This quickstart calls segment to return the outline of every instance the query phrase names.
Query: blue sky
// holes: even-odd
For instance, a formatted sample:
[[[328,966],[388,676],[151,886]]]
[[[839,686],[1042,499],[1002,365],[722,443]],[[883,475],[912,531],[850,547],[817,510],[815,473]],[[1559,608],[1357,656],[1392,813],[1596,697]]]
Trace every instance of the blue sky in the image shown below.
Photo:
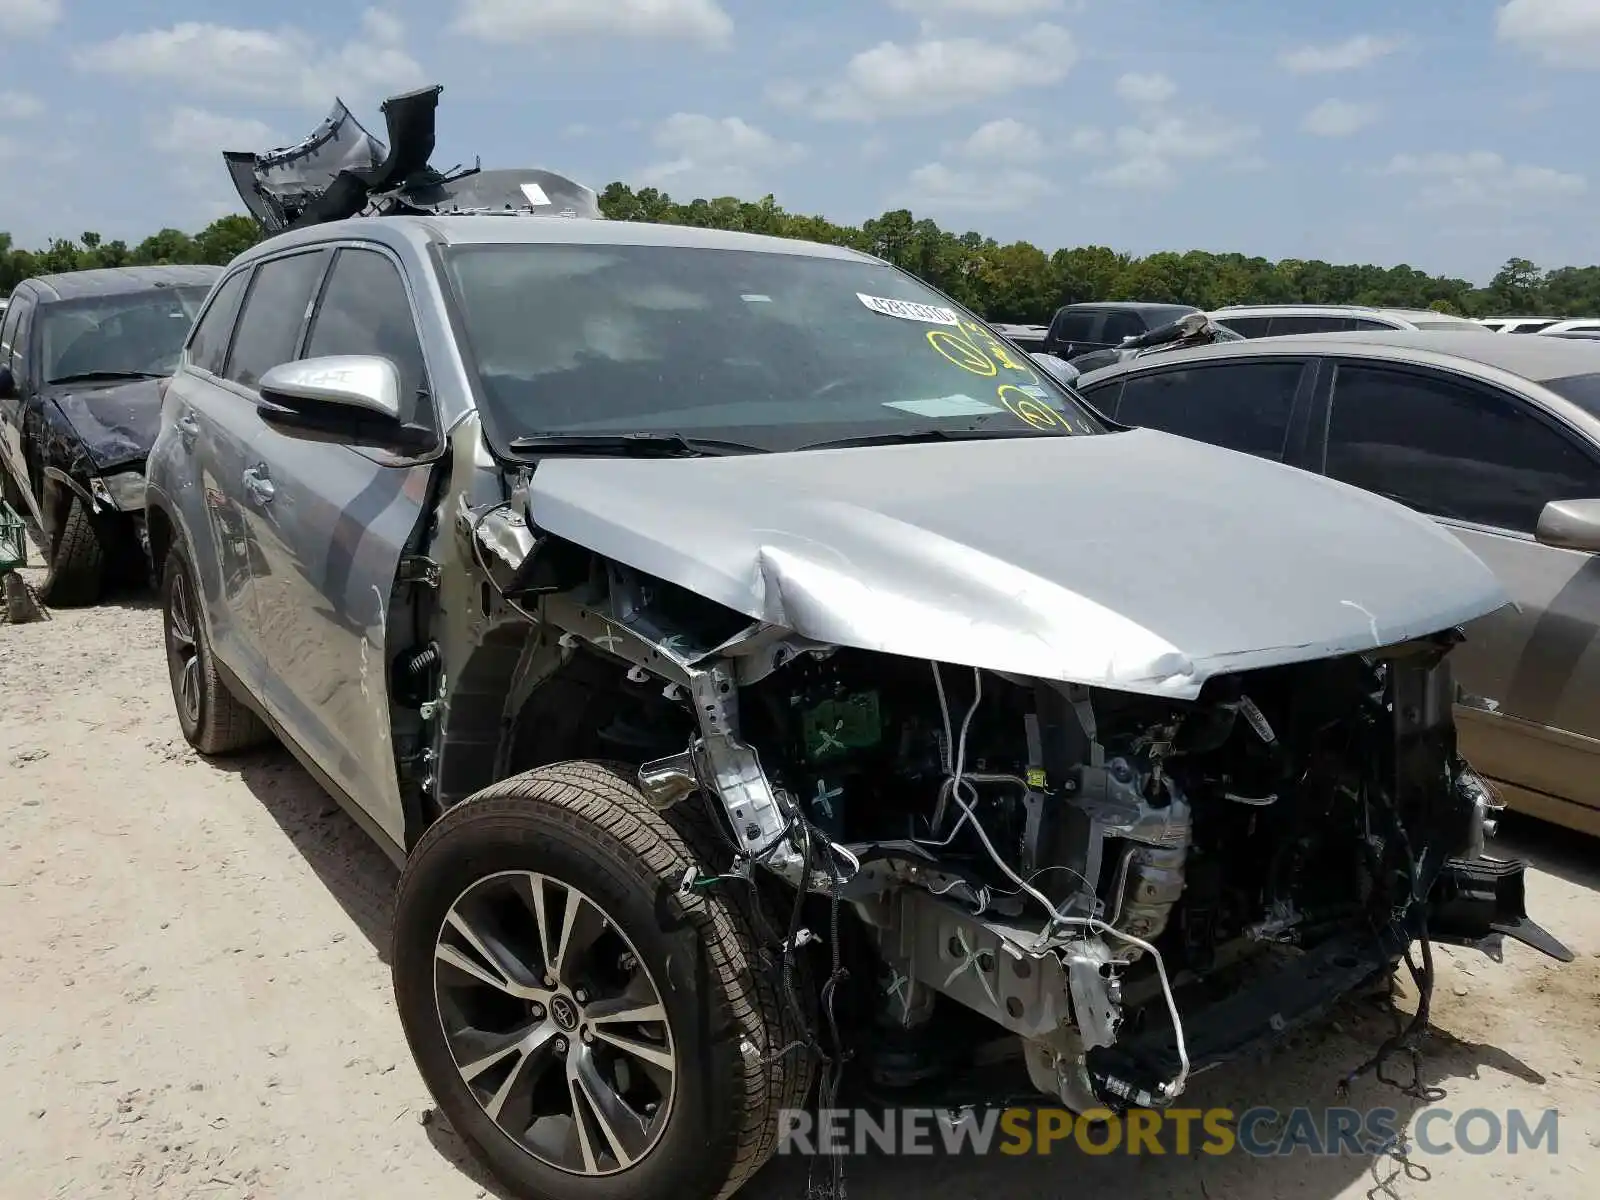
[[[1047,247],[1098,243],[1135,253],[1194,248],[1415,266],[1484,281],[1513,253],[1549,266],[1597,262],[1594,210],[1600,171],[1592,120],[1600,100],[1600,0],[1310,0],[805,0],[384,0],[376,6],[332,0],[0,0],[0,226],[24,246],[90,229],[133,239],[165,224],[190,229],[235,209],[218,152],[283,144],[305,134],[340,94],[376,133],[380,98],[418,83],[444,84],[436,166],[481,156],[486,166],[550,166],[597,186],[618,178],[661,186],[676,196],[774,193],[783,206],[852,223],[901,205],[950,227]]]

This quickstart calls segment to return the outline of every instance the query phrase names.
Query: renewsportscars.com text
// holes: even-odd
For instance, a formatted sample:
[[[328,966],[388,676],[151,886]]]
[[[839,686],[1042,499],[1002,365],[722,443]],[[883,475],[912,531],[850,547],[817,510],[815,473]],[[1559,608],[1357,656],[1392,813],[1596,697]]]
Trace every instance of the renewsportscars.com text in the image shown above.
[[[1553,1109],[1534,1111],[1474,1108],[1457,1111],[1437,1106],[1421,1109],[1408,1124],[1394,1108],[1275,1109],[1262,1106],[1238,1112],[1227,1108],[1142,1110],[1120,1115],[1097,1109],[1079,1115],[1063,1109],[1006,1108],[954,1112],[934,1109],[785,1111],[781,1114],[780,1155],[1044,1155],[1059,1153],[1186,1156],[1196,1152],[1216,1156],[1243,1154],[1254,1157],[1376,1155],[1402,1145],[1427,1155],[1558,1154],[1559,1114]]]

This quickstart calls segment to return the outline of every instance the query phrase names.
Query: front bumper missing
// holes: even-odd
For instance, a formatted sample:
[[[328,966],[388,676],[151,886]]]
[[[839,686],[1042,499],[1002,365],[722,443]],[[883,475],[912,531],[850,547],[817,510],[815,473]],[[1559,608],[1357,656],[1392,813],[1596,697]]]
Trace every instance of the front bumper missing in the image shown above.
[[[1410,938],[1391,928],[1378,937],[1366,931],[1335,937],[1251,980],[1249,985],[1184,1015],[1185,1037],[1192,1075],[1268,1046],[1332,1011],[1341,1000],[1390,969],[1406,952]],[[1426,930],[1432,942],[1490,949],[1500,937],[1509,937],[1561,962],[1572,962],[1573,952],[1531,919],[1525,912],[1525,864],[1519,860],[1449,859],[1440,870],[1430,894]],[[1096,1096],[1114,1108],[1127,1107],[1123,1097],[1140,1093],[1155,1094],[1155,1084],[1176,1072],[1178,1059],[1170,1022],[1160,1019],[1110,1045],[1088,1050],[1085,1061]]]

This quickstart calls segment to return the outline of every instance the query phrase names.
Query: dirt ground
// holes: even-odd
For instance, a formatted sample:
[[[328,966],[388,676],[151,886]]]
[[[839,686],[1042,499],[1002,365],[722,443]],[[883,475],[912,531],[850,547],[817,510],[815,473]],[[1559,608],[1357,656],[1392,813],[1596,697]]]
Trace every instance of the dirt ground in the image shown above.
[[[409,1058],[393,1008],[385,956],[395,870],[283,751],[264,752],[222,765],[199,761],[180,737],[164,672],[158,611],[138,596],[26,626],[0,625],[0,1070],[0,1198],[158,1197],[466,1200],[498,1194],[435,1114]],[[1511,943],[1499,965],[1475,952],[1442,951],[1427,1071],[1450,1109],[1560,1110],[1558,1152],[1391,1158],[1102,1157],[850,1161],[847,1179],[852,1200],[917,1194],[927,1200],[1069,1197],[1208,1197],[1214,1200],[1589,1197],[1600,1183],[1600,844],[1529,823],[1509,823],[1497,849],[1530,857],[1529,910],[1579,954],[1564,967]],[[1376,1013],[1357,1005],[1271,1056],[1197,1077],[1184,1101],[1194,1106],[1337,1105],[1332,1085],[1387,1032]],[[805,1195],[805,1168],[792,1158],[774,1165],[741,1196],[769,1200]],[[1418,1103],[1367,1078],[1346,1103],[1415,1112]]]

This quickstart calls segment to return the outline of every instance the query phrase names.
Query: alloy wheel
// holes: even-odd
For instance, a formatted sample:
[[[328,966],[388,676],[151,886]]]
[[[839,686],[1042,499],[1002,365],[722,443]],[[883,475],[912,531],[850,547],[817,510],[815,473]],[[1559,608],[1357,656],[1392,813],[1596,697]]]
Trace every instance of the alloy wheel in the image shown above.
[[[174,696],[188,722],[192,725],[200,720],[201,691],[199,649],[187,575],[179,571],[174,575],[169,593],[166,637],[169,666]]]
[[[439,1019],[462,1081],[498,1128],[532,1157],[559,1170],[586,1176],[612,1175],[638,1163],[655,1147],[670,1117],[677,1066],[669,1020],[657,986],[630,941],[604,909],[579,890],[545,875],[517,870],[492,874],[469,886],[452,904],[435,940],[434,989]]]

